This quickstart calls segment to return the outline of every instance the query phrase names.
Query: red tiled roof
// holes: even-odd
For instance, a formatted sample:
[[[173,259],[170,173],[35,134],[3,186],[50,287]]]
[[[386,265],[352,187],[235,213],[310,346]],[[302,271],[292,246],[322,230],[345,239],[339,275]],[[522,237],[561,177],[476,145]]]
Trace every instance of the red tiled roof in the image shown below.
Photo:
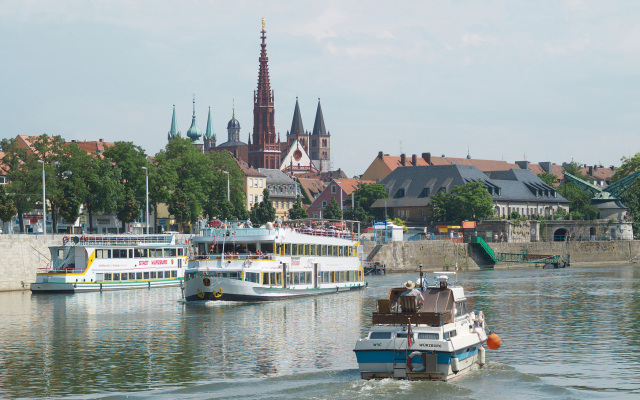
[[[314,199],[326,188],[326,183],[319,179],[305,178],[299,177],[298,179],[301,185],[309,195],[312,201]]]
[[[459,165],[474,166],[483,172],[492,171],[501,171],[513,169],[519,169],[520,167],[516,164],[507,163],[506,161],[473,159],[463,158],[441,157],[431,157],[431,165]]]
[[[397,168],[403,166],[401,162],[401,156],[395,156],[383,155],[382,160],[392,172]],[[417,166],[427,166],[429,165],[422,157],[418,157],[416,161]],[[404,166],[414,166],[412,162],[412,158],[407,156]]]
[[[108,148],[113,146],[114,144],[113,142],[95,141],[85,141],[83,142],[71,142],[77,144],[79,148],[83,149],[89,153],[97,153],[101,154]]]

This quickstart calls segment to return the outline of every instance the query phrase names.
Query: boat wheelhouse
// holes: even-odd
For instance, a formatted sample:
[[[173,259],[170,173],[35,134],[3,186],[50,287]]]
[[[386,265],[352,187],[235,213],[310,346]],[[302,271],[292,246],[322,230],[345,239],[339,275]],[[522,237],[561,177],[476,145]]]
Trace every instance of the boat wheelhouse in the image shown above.
[[[184,277],[187,261],[187,243],[178,243],[175,235],[85,235],[83,236],[64,236],[62,245],[49,247],[51,258],[49,267],[37,270],[36,281],[29,286],[34,293],[45,292],[72,292],[146,288],[165,286],[179,286]]]
[[[433,380],[446,381],[463,375],[470,371],[475,362],[482,366],[485,362],[485,350],[482,343],[487,340],[486,327],[482,311],[476,313],[468,310],[467,299],[461,286],[448,283],[449,276],[456,272],[435,272],[436,277],[433,284],[415,286],[421,293],[423,304],[419,305],[418,296],[402,295],[408,289],[404,287],[390,289],[389,299],[378,299],[378,310],[371,315],[373,325],[368,335],[358,340],[354,349],[362,379],[381,379],[385,378],[415,380]],[[418,282],[423,282],[422,275]]]
[[[183,295],[186,301],[203,300],[259,301],[277,300],[290,297],[314,295],[362,289],[366,286],[361,258],[361,248],[355,228],[360,224],[356,221],[304,220],[291,222],[285,227],[275,227],[269,223],[265,227],[253,228],[236,223],[228,223],[216,228],[205,229],[201,235],[192,238],[195,256],[191,258],[186,272]]]

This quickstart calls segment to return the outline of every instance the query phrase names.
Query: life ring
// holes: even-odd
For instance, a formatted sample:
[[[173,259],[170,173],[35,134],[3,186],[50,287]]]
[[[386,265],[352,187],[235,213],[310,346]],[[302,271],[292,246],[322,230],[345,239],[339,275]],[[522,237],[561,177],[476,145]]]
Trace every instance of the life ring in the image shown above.
[[[63,239],[63,244],[67,244],[69,242],[69,238],[68,236],[64,236]]]
[[[210,286],[211,283],[209,278],[204,278],[203,281],[203,285],[207,287]]]
[[[418,351],[413,351],[407,358],[407,362],[406,360],[408,370],[411,372],[421,372],[425,370],[426,368],[426,354]],[[414,368],[412,365],[412,358],[417,356],[421,356],[423,361],[423,365]]]
[[[220,287],[218,292],[214,292],[213,294],[215,298],[220,298],[222,296],[223,292],[223,288],[221,287]]]

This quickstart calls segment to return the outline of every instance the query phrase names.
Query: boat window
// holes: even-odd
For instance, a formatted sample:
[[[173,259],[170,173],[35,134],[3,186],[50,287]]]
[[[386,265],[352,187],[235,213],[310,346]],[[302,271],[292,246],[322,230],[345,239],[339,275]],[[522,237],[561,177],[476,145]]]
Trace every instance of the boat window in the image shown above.
[[[129,273],[128,280],[135,280],[135,273]]]
[[[276,254],[281,255],[283,255],[283,245],[281,244],[276,244]]]
[[[437,333],[424,333],[420,332],[422,333],[418,333],[418,339],[435,340],[439,340],[439,334]]]
[[[291,255],[291,244],[287,243],[285,243],[284,246],[284,250],[285,254],[283,255]]]
[[[405,338],[409,337],[408,336],[406,332],[397,332],[396,334],[396,338],[400,339]]]
[[[345,271],[340,271],[340,282],[345,282]]]
[[[99,282],[104,280],[104,277],[102,273],[96,273],[96,282]]]
[[[451,330],[453,331],[446,332],[444,333],[444,337],[445,339],[449,339],[453,337],[457,336],[457,334],[456,330]]]
[[[310,245],[309,252],[308,254],[312,256],[315,256],[316,254],[316,246],[314,245]]]
[[[293,256],[297,256],[298,254],[298,245],[296,244],[292,244],[291,247],[292,247],[291,254]]]
[[[144,279],[149,279],[149,272],[144,272]]]
[[[364,280],[363,276],[363,274],[364,276],[363,271],[359,271],[359,281],[363,281]]]
[[[147,258],[148,250],[149,249],[145,249],[138,248],[134,249],[134,257],[137,258]]]
[[[137,280],[141,280],[142,278],[142,272],[137,272],[136,274],[136,278]]]
[[[338,250],[339,250],[339,254],[338,254],[341,258],[344,254],[344,250],[343,246],[340,246]]]
[[[167,249],[164,249],[164,256],[167,257],[176,257],[176,248],[171,248]]]
[[[259,283],[260,275],[260,273],[250,272],[245,272],[245,280],[249,282],[255,283]]]
[[[112,274],[108,273],[105,273],[104,276],[104,280],[107,281],[111,281],[112,279]]]
[[[321,255],[324,256],[328,255],[327,254],[327,247],[329,247],[325,245],[321,245],[322,253]]]
[[[466,301],[460,301],[455,303],[455,315],[456,317],[468,314],[467,308],[466,305]]]
[[[369,336],[369,339],[390,339],[392,334],[392,332],[371,332]]]
[[[309,244],[305,244],[304,247],[304,255],[311,255],[310,252],[310,246]]]
[[[348,256],[351,257],[353,256],[353,247],[349,246],[348,249]]]
[[[309,284],[313,283],[312,282],[312,276],[311,271],[307,271],[303,274],[305,274],[305,282]]]
[[[133,249],[128,249],[128,258],[133,258]]]
[[[292,280],[292,284],[296,285],[300,283],[299,280],[299,273],[297,272],[291,272],[290,274],[292,277],[291,282]]]
[[[327,255],[329,256],[333,256],[333,247],[335,246],[327,246]]]
[[[194,273],[196,272],[190,272],[185,274],[185,281],[188,281],[194,278],[196,274]]]
[[[269,253],[273,253],[274,251],[274,243],[272,242],[264,242],[262,243],[261,244],[261,250],[264,252]]]
[[[157,272],[154,271],[150,272],[150,279],[156,279],[156,273]]]
[[[172,278],[176,278],[177,276],[177,272],[176,270],[172,270],[171,272],[171,276]]]
[[[120,274],[118,273],[113,273],[113,277],[112,280],[115,281],[119,281],[120,279]]]

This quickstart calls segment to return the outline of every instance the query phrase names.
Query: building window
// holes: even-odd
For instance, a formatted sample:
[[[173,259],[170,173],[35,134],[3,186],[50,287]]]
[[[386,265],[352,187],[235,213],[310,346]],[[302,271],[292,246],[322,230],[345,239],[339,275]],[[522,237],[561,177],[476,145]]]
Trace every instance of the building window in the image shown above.
[[[253,178],[249,178],[249,187],[252,188],[253,186]]]
[[[334,194],[336,193],[336,185],[331,185],[331,193]]]
[[[259,181],[259,187],[262,188],[263,186],[263,179],[261,179],[257,180]]]
[[[327,201],[325,200],[322,201],[322,206],[323,208],[326,207],[327,203]]]

